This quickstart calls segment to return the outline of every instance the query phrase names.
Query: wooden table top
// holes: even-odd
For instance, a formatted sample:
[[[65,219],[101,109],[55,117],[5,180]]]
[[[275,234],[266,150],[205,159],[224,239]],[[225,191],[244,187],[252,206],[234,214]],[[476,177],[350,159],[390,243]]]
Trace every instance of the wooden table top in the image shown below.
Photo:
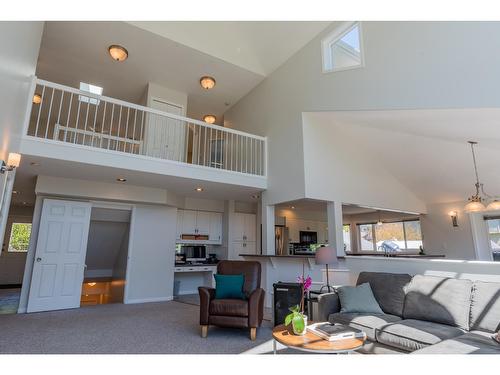
[[[363,346],[365,339],[353,338],[336,341],[328,341],[312,333],[308,332],[302,336],[294,335],[291,329],[284,325],[278,325],[273,330],[273,338],[278,342],[290,348],[304,351],[322,353],[334,353],[345,352],[355,350]]]

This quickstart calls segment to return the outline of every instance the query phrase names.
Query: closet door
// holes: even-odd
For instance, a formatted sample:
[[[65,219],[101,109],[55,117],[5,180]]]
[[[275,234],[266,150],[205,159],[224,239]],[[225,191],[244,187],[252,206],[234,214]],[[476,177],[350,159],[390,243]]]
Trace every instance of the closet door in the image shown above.
[[[84,275],[84,267],[90,222],[91,204],[87,202],[82,202],[45,199],[43,204],[30,288],[27,311],[32,312],[76,308],[80,306],[81,291]]]

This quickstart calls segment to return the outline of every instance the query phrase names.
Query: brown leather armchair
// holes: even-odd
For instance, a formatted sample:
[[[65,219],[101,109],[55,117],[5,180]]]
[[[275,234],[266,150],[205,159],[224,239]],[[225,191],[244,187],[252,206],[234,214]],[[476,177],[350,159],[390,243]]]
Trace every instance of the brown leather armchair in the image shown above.
[[[251,261],[233,261],[226,260],[219,262],[217,268],[218,274],[233,275],[244,274],[244,282],[243,291],[247,300],[231,299],[215,299],[215,289],[207,287],[199,287],[200,305],[200,314],[201,336],[207,337],[209,325],[225,327],[250,328],[250,340],[256,340],[256,330],[261,324],[263,317],[265,291],[260,287],[261,277],[261,266],[259,262]]]

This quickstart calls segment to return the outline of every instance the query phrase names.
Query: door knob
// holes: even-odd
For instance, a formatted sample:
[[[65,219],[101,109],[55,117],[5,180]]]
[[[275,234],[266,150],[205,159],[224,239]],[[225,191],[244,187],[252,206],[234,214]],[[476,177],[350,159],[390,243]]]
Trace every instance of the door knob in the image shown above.
[[[36,260],[38,262],[40,262],[42,259],[43,258],[37,257]]]

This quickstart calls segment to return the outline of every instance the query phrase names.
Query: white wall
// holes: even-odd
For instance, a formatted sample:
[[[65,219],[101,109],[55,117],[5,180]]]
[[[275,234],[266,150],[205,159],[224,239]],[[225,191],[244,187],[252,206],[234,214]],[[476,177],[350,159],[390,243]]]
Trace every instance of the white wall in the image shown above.
[[[30,77],[35,73],[44,22],[0,22],[0,63],[0,159],[5,160],[9,151],[16,152],[19,146],[19,137],[22,131],[25,113],[29,99]]]
[[[302,147],[302,112],[345,110],[498,107],[498,89],[496,83],[500,76],[496,62],[500,60],[500,50],[490,47],[493,38],[500,33],[500,23],[490,22],[362,22],[365,63],[365,68],[323,74],[321,67],[321,39],[332,31],[335,24],[310,42],[225,113],[226,125],[238,129],[268,136],[269,146],[269,172],[268,191],[263,196],[267,202],[274,203],[300,198],[305,195],[304,173],[311,165],[304,165]],[[366,200],[365,191],[360,191],[354,186],[355,192],[349,193],[348,198],[353,202]],[[475,59],[461,59],[456,56],[475,56]]]
[[[168,300],[173,298],[173,289],[175,254],[175,242],[177,209],[168,207],[141,205],[137,205],[133,211],[130,236],[129,259],[128,263],[127,276],[126,303],[132,303],[151,302]]]
[[[465,201],[447,203],[429,204],[427,207],[427,214],[421,216],[421,228],[424,235],[423,242],[426,254],[444,254],[447,258],[456,259],[472,260],[476,259],[469,215],[462,210],[466,203]],[[453,227],[450,216],[447,214],[451,211],[457,211],[458,215],[458,227]]]

